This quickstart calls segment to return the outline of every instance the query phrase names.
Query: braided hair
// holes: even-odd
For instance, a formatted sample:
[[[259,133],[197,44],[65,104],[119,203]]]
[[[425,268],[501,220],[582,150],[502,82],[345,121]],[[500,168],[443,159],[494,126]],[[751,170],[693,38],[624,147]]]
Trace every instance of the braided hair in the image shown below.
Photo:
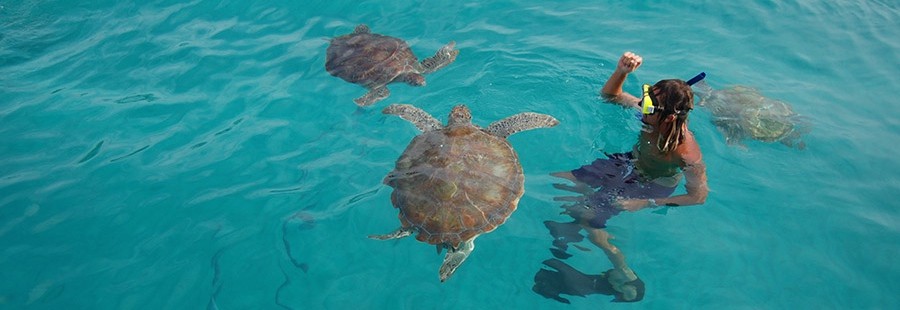
[[[685,134],[684,129],[686,126],[688,114],[693,107],[693,92],[690,86],[685,81],[678,79],[670,79],[657,82],[654,86],[659,92],[664,99],[661,103],[660,117],[664,118],[674,114],[676,116],[673,125],[668,128],[667,132],[661,132],[657,142],[657,147],[661,152],[666,153],[672,151],[684,141]]]

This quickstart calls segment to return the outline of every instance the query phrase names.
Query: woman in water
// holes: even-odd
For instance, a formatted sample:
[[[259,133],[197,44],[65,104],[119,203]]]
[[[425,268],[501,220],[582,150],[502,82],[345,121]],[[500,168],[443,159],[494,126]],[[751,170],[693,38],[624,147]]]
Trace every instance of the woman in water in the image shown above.
[[[603,250],[615,268],[606,273],[606,278],[624,301],[634,301],[643,297],[643,286],[637,276],[626,264],[624,255],[609,240],[613,238],[605,229],[607,220],[623,210],[633,211],[660,206],[690,206],[704,203],[708,194],[706,170],[700,149],[693,135],[687,126],[688,116],[693,107],[693,93],[689,84],[679,79],[662,80],[651,86],[645,84],[642,99],[623,92],[622,87],[627,76],[642,64],[642,57],[628,51],[619,58],[616,70],[604,85],[601,91],[602,96],[610,102],[642,110],[641,120],[645,126],[631,152],[609,155],[572,171],[556,172],[554,176],[571,180],[575,186],[555,185],[559,188],[587,194],[580,199],[581,203],[567,207],[566,213],[572,216],[588,233],[589,240]],[[685,179],[686,194],[671,196],[681,179]]]

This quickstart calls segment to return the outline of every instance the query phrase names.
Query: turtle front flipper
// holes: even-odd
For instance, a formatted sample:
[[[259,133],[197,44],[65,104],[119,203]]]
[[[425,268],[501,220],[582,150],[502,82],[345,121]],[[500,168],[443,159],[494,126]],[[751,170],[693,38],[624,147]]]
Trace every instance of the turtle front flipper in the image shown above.
[[[737,122],[735,119],[720,118],[713,120],[713,122],[724,136],[727,145],[733,146],[744,147],[742,142],[745,138],[745,134],[743,128]]]
[[[459,50],[454,50],[455,42],[452,41],[446,45],[439,50],[434,56],[422,60],[419,64],[421,67],[420,69],[423,74],[431,73],[446,66],[453,62],[459,53]]]
[[[538,128],[547,128],[555,126],[560,123],[554,117],[544,114],[529,112],[524,112],[502,119],[491,124],[484,130],[493,135],[504,138],[516,133],[527,130]]]
[[[388,234],[378,235],[370,235],[367,237],[371,239],[382,240],[386,240],[402,238],[411,235],[413,231],[402,227]]]
[[[692,85],[692,89],[701,99],[699,103],[700,106],[704,106],[706,102],[710,99],[713,94],[714,90],[703,80],[702,80]]]
[[[383,109],[382,113],[395,115],[414,124],[417,128],[423,132],[427,132],[440,129],[444,127],[438,120],[426,112],[414,106],[407,104],[392,104]]]
[[[372,88],[364,96],[354,99],[354,102],[359,106],[364,107],[369,106],[381,100],[386,98],[390,95],[390,91],[386,87],[382,86],[380,87]]]
[[[445,282],[465,260],[474,249],[474,238],[461,243],[456,249],[449,249],[442,264],[439,270],[440,281]]]

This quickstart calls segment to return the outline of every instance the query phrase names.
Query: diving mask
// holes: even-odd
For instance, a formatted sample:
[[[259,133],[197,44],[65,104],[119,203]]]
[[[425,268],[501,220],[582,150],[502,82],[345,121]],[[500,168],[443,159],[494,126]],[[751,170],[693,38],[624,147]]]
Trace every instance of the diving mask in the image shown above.
[[[652,86],[648,84],[644,84],[642,88],[641,108],[642,114],[647,115],[651,115],[661,110],[658,105],[658,101],[654,94],[651,90]],[[690,86],[691,86],[702,80],[706,77],[706,72],[701,72],[686,82]],[[671,111],[676,114],[681,115],[688,113],[685,111],[675,111]]]
[[[656,100],[655,96],[651,90],[651,86],[648,84],[644,84],[642,90],[643,88],[643,95],[641,101],[641,108],[642,114],[647,115],[652,115],[658,110],[658,106],[656,104],[657,100]]]

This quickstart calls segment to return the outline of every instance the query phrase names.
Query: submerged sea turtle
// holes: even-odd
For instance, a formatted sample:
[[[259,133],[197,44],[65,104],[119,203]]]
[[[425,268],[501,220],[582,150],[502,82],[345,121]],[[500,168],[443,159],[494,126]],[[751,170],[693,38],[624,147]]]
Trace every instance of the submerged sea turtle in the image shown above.
[[[506,137],[521,131],[537,128],[551,127],[559,124],[556,119],[548,115],[527,112],[514,115],[490,124],[487,128],[480,128],[472,124],[470,111],[464,104],[452,108],[446,127],[425,111],[409,105],[392,104],[384,109],[383,113],[396,115],[414,124],[423,133],[414,138],[396,163],[395,169],[385,177],[384,183],[394,188],[391,198],[393,205],[399,209],[400,228],[386,235],[374,235],[369,238],[384,240],[405,237],[415,233],[417,240],[436,245],[439,252],[447,248],[447,253],[438,273],[442,282],[448,279],[473,250],[475,237],[499,227],[511,215],[524,192],[524,176],[518,157]]]
[[[758,90],[743,86],[735,86],[722,90],[714,90],[703,81],[694,86],[701,99],[699,105],[706,107],[712,112],[714,123],[724,135],[728,144],[739,144],[743,139],[748,138],[766,142],[780,142],[788,146],[802,149],[806,146],[800,137],[809,131],[808,124],[794,112],[790,105],[781,101],[764,97]]]
[[[360,106],[368,106],[389,96],[390,92],[385,85],[394,82],[404,82],[414,86],[422,86],[426,84],[423,74],[431,73],[453,62],[458,54],[459,50],[454,50],[455,43],[451,42],[440,49],[435,55],[420,62],[412,52],[406,42],[398,38],[372,33],[367,25],[361,24],[356,27],[353,33],[332,39],[328,48],[325,68],[332,75],[367,88],[369,92],[353,101]]]

